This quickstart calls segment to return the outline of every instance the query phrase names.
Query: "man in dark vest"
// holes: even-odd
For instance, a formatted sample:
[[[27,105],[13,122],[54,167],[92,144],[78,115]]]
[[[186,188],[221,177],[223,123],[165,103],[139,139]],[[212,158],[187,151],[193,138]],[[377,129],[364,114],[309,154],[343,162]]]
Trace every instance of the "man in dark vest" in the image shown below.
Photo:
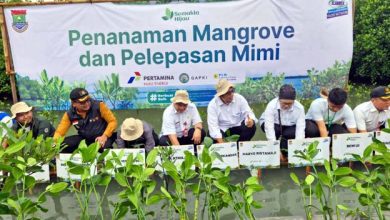
[[[28,106],[25,102],[18,102],[11,106],[12,119],[13,118],[17,122],[13,124],[12,127],[16,132],[20,129],[22,129],[27,132],[32,131],[33,137],[36,138],[42,134],[44,138],[53,136],[55,130],[53,126],[49,121],[35,116],[33,112],[33,108],[32,106]]]
[[[64,139],[64,143],[67,147],[61,152],[66,153],[71,153],[77,149],[80,142],[85,139],[85,140],[88,145],[97,141],[101,147],[99,151],[103,151],[104,148],[111,148],[116,138],[116,134],[115,132],[117,125],[117,120],[111,111],[104,102],[98,101],[91,98],[87,90],[80,88],[75,88],[70,92],[71,107],[63,116],[54,134],[54,138],[63,137],[67,132],[72,124],[79,133],[76,135],[69,136]]]

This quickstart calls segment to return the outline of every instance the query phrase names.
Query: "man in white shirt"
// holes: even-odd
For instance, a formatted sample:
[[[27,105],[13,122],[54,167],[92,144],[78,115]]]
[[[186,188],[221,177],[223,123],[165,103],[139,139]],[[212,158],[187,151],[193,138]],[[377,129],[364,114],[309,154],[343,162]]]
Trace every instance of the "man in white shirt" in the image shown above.
[[[174,96],[171,100],[172,104],[165,109],[163,115],[163,120],[161,132],[162,134],[159,141],[160,146],[177,145],[198,144],[202,143],[206,134],[202,127],[202,121],[196,106],[192,103],[190,101],[188,93],[186,90],[177,90]]]
[[[388,87],[380,86],[373,89],[371,93],[371,100],[367,102],[362,103],[355,108],[354,111],[355,119],[357,124],[357,128],[359,132],[366,132],[377,131],[385,128],[386,123],[389,118],[390,120],[390,109],[389,111],[390,103],[390,88]],[[389,127],[388,123],[386,127]]]
[[[311,103],[310,107],[306,115],[306,137],[330,137],[334,134],[351,133],[357,133],[355,118],[352,110],[346,103],[347,99],[347,95],[346,91],[340,88],[334,88],[328,94],[327,98],[319,98],[315,100]]]
[[[239,141],[249,141],[254,135],[256,131],[255,123],[258,121],[245,98],[239,94],[235,93],[234,85],[225,79],[220,79],[216,87],[217,93],[215,96],[210,102],[207,109],[208,125],[209,133],[216,143],[222,143],[224,142],[223,138],[227,136],[227,130],[229,130],[231,135],[236,134],[240,136]]]
[[[286,150],[283,150],[281,155],[287,156],[287,139],[305,139],[305,114],[303,105],[296,100],[296,92],[294,87],[290,85],[286,84],[280,88],[278,98],[275,98],[269,102],[264,112],[261,116],[259,122],[261,128],[266,134],[267,140],[272,141],[276,140],[280,138],[280,148]]]

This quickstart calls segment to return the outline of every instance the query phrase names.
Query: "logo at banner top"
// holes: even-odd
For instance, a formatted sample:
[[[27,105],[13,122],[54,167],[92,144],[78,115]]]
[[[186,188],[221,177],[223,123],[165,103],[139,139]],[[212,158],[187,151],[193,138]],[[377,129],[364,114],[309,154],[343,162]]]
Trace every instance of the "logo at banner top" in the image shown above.
[[[28,23],[26,20],[26,11],[28,10],[11,10],[11,13],[13,21],[12,26],[15,31],[20,33],[26,31],[28,27]]]
[[[186,73],[182,73],[181,75],[180,73],[179,80],[180,82],[184,84],[188,82],[189,80],[189,75]]]
[[[141,79],[141,75],[140,72],[134,72],[134,76],[131,76],[128,81],[128,84],[132,84],[135,79],[137,81]]]
[[[161,18],[164,20],[169,20],[173,18],[173,11],[172,11],[168,8],[165,9],[165,15]]]

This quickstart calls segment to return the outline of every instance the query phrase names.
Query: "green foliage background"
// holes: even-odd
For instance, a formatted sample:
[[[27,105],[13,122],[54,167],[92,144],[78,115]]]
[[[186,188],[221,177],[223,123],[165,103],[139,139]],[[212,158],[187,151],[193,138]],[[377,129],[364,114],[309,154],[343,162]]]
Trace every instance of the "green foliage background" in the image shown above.
[[[390,1],[376,0],[355,0],[356,5],[354,29],[354,49],[352,65],[350,75],[350,79],[356,82],[368,84],[389,85],[390,83],[390,64],[389,60],[390,54]]]

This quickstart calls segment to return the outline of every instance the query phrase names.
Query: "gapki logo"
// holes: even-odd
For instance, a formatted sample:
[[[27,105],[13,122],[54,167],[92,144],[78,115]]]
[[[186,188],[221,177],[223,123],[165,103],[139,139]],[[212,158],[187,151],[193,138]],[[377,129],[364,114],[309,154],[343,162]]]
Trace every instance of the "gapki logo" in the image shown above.
[[[27,10],[11,10],[12,20],[13,18],[12,27],[16,32],[17,32],[21,33],[27,30],[28,26],[28,21],[27,23],[26,18]]]
[[[166,21],[169,20],[177,21],[178,22],[189,21],[191,16],[199,16],[200,12],[196,10],[182,11],[172,11],[171,9],[167,8],[165,10],[165,15],[161,18]]]
[[[330,0],[328,1],[329,9],[328,7],[327,17],[328,19],[345,15],[349,14],[348,13],[348,0]]]

